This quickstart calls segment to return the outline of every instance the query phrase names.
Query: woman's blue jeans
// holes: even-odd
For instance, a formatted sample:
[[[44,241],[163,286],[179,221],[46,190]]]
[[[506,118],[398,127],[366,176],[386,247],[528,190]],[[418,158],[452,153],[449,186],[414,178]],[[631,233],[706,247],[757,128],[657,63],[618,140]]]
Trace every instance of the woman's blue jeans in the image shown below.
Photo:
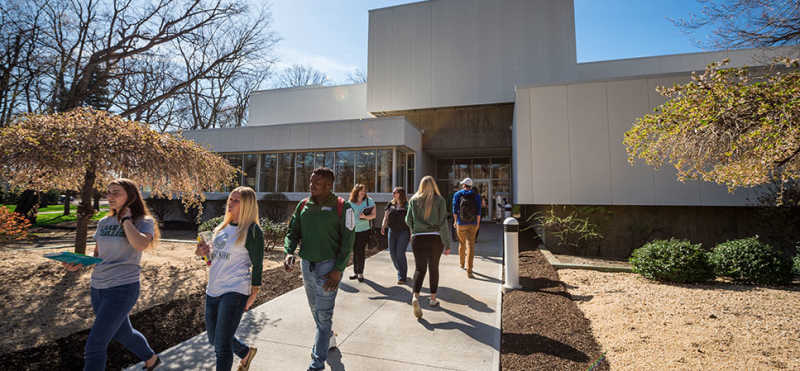
[[[84,370],[105,370],[107,359],[107,348],[112,339],[116,340],[133,353],[142,361],[148,360],[155,354],[144,336],[132,327],[129,316],[131,310],[138,299],[141,285],[137,282],[130,284],[103,289],[91,288],[91,303],[96,317],[85,346],[85,361]]]
[[[216,371],[230,371],[232,367],[234,353],[240,358],[245,358],[250,349],[234,336],[243,315],[248,296],[234,292],[229,292],[217,297],[206,295],[206,309],[205,313],[206,321],[206,328],[209,341],[215,347],[216,359]]]
[[[407,230],[403,231],[395,231],[390,228],[388,234],[388,247],[393,264],[397,271],[398,279],[404,281],[407,277],[407,268],[408,270],[406,253],[410,237],[410,231]]]

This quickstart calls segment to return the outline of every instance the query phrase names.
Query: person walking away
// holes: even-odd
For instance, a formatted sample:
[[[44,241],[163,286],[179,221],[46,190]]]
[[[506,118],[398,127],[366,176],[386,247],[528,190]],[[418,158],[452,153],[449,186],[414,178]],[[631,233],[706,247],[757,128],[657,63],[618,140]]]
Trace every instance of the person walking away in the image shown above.
[[[441,195],[434,179],[430,176],[425,176],[420,182],[418,190],[410,200],[405,220],[411,231],[411,243],[415,261],[415,266],[412,306],[413,313],[418,319],[422,317],[422,312],[419,302],[419,295],[427,270],[430,270],[429,282],[431,295],[429,303],[430,307],[436,307],[440,304],[436,299],[439,276],[439,262],[443,249],[448,254],[450,249],[449,245],[446,201]]]
[[[452,211],[456,218],[454,225],[456,229],[459,242],[459,261],[461,269],[466,269],[468,278],[473,278],[472,272],[477,234],[480,226],[481,216],[481,197],[473,188],[473,182],[471,178],[466,178],[460,182],[462,189],[454,195],[452,206]]]
[[[388,243],[390,255],[395,268],[397,272],[397,284],[403,284],[407,282],[407,265],[406,252],[410,237],[410,231],[408,226],[405,222],[405,218],[407,213],[408,203],[405,190],[401,187],[396,187],[393,191],[393,199],[387,206],[385,211],[380,234],[385,235],[388,226]]]
[[[289,230],[284,242],[285,253],[284,267],[291,271],[295,258],[294,254],[299,244],[301,245],[299,254],[302,259],[302,276],[309,306],[316,325],[315,341],[311,355],[311,363],[308,370],[323,370],[327,359],[333,335],[332,324],[335,300],[341,278],[354,245],[356,220],[354,211],[348,202],[332,193],[332,189],[335,178],[332,169],[321,167],[313,170],[310,180],[310,197],[305,199],[298,204],[290,221]]]
[[[262,279],[264,248],[264,234],[258,223],[258,205],[255,191],[249,187],[242,186],[235,189],[228,196],[224,219],[214,230],[214,235],[210,246],[204,242],[198,244],[195,254],[199,256],[210,256],[211,264],[209,272],[206,293],[205,320],[208,339],[215,349],[217,371],[229,371],[232,367],[234,353],[240,358],[239,371],[247,371],[258,349],[246,346],[234,336],[244,312],[251,308],[257,297]]]
[[[356,235],[353,250],[353,259],[354,273],[349,279],[358,279],[359,282],[363,282],[364,278],[363,274],[365,266],[365,252],[369,239],[371,226],[370,221],[376,218],[376,210],[374,200],[369,197],[366,192],[366,186],[362,184],[356,184],[352,190],[349,198],[350,204],[354,212],[357,217],[355,229]]]
[[[99,221],[94,236],[96,243],[94,256],[104,260],[94,266],[91,278],[91,305],[96,316],[85,345],[84,370],[102,370],[106,368],[108,346],[112,339],[117,341],[143,361],[145,370],[153,370],[162,362],[155,353],[144,336],[131,325],[129,314],[139,297],[140,289],[141,257],[143,251],[156,246],[159,236],[158,223],[150,214],[136,183],[130,179],[120,178],[109,183],[107,192],[110,214]],[[72,264],[62,263],[68,271],[76,271],[83,268],[80,264]]]

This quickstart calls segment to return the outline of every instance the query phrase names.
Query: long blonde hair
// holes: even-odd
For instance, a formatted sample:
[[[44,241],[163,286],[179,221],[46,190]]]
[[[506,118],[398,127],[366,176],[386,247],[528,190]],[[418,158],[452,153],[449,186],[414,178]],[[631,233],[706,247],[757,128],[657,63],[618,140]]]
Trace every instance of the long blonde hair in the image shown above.
[[[426,176],[421,179],[417,192],[413,195],[412,200],[417,200],[422,199],[424,203],[424,218],[428,219],[431,213],[435,196],[442,196],[435,181],[432,176]]]
[[[239,207],[238,224],[238,229],[236,242],[241,243],[245,238],[250,226],[254,223],[257,225],[259,212],[255,192],[251,187],[241,186],[236,188],[229,194],[228,199],[235,193],[239,194],[241,198]],[[232,222],[233,218],[232,214],[228,212],[229,202],[226,202],[226,210],[224,219],[221,224],[216,227],[214,231],[215,235]]]

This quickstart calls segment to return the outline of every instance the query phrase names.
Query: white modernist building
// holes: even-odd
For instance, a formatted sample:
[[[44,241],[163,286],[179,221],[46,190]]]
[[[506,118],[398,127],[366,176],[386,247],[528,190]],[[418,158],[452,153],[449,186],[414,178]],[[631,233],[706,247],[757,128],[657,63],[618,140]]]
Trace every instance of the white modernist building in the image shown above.
[[[225,154],[246,173],[240,181],[266,193],[282,193],[291,201],[304,196],[309,168],[322,165],[333,166],[337,175],[336,192],[348,192],[354,183],[364,183],[378,200],[388,201],[393,185],[413,189],[422,175],[435,175],[443,192],[451,193],[460,177],[472,176],[487,202],[484,217],[496,217],[495,201],[504,199],[522,205],[746,206],[752,198],[747,192],[729,193],[724,187],[702,182],[677,182],[674,170],[629,165],[622,141],[624,132],[640,117],[664,101],[654,88],[689,80],[692,71],[702,71],[708,63],[728,58],[731,66],[755,65],[782,51],[758,49],[673,55],[577,64],[573,2],[566,0],[431,0],[369,11],[368,84],[281,89],[259,91],[251,97],[248,127],[187,132],[186,136]]]

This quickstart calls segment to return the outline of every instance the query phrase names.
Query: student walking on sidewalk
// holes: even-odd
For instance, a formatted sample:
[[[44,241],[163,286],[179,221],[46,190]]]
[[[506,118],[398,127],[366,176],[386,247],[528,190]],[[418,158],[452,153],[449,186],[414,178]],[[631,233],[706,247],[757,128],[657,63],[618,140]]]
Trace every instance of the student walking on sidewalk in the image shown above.
[[[397,284],[403,284],[407,282],[407,265],[406,252],[410,237],[410,230],[405,222],[405,218],[407,213],[408,203],[405,190],[401,187],[396,187],[393,191],[393,199],[387,206],[385,211],[380,234],[385,235],[388,226],[388,243],[391,259],[397,271]]]
[[[363,276],[365,264],[365,250],[369,240],[371,225],[370,221],[376,218],[376,213],[375,202],[366,193],[366,186],[362,184],[356,184],[352,190],[349,198],[350,204],[357,218],[355,229],[356,235],[353,250],[353,259],[354,273],[349,279],[358,279],[359,282],[363,282]]]
[[[107,348],[113,338],[146,363],[144,369],[152,370],[162,362],[150,346],[146,338],[131,325],[129,314],[139,297],[140,287],[141,257],[144,250],[157,244],[159,232],[156,220],[151,216],[139,191],[139,186],[132,180],[121,178],[113,181],[109,184],[107,194],[111,214],[99,220],[94,237],[96,241],[94,256],[104,259],[94,267],[91,279],[91,303],[96,317],[86,342],[84,370],[104,370],[107,362]],[[82,265],[62,263],[69,272],[81,269]]]
[[[287,270],[291,270],[294,262],[294,253],[300,243],[299,255],[302,259],[302,275],[307,298],[316,326],[315,342],[312,349],[310,370],[323,370],[329,349],[334,346],[330,341],[333,335],[332,323],[335,301],[340,281],[354,244],[356,223],[355,214],[349,203],[331,192],[335,178],[332,170],[328,168],[316,168],[312,173],[310,180],[310,189],[311,197],[305,199],[298,204],[291,219],[284,246],[286,254],[284,265]]]
[[[417,192],[410,200],[407,214],[405,220],[411,231],[412,238],[411,242],[416,266],[414,276],[414,282],[412,304],[413,313],[418,318],[423,317],[419,301],[419,295],[426,272],[430,270],[429,282],[431,295],[429,305],[436,308],[439,304],[436,298],[439,276],[439,262],[443,249],[448,253],[450,249],[449,244],[446,201],[441,195],[434,179],[430,176],[425,176],[421,181]]]
[[[456,229],[459,242],[459,259],[461,268],[466,269],[468,278],[473,278],[472,272],[477,234],[480,226],[481,216],[481,198],[478,192],[473,189],[473,182],[471,178],[466,178],[459,183],[464,187],[453,196],[452,211],[456,218],[454,225]]]
[[[234,336],[244,312],[251,308],[257,297],[262,279],[264,248],[264,239],[263,232],[258,224],[258,208],[255,191],[249,187],[238,187],[230,193],[227,201],[226,212],[222,223],[215,228],[211,247],[204,242],[198,245],[195,254],[199,256],[210,256],[211,263],[206,294],[205,320],[208,339],[216,351],[216,371],[228,371],[232,368],[234,352],[241,360],[238,371],[247,371],[257,351],[256,347],[248,347]]]

